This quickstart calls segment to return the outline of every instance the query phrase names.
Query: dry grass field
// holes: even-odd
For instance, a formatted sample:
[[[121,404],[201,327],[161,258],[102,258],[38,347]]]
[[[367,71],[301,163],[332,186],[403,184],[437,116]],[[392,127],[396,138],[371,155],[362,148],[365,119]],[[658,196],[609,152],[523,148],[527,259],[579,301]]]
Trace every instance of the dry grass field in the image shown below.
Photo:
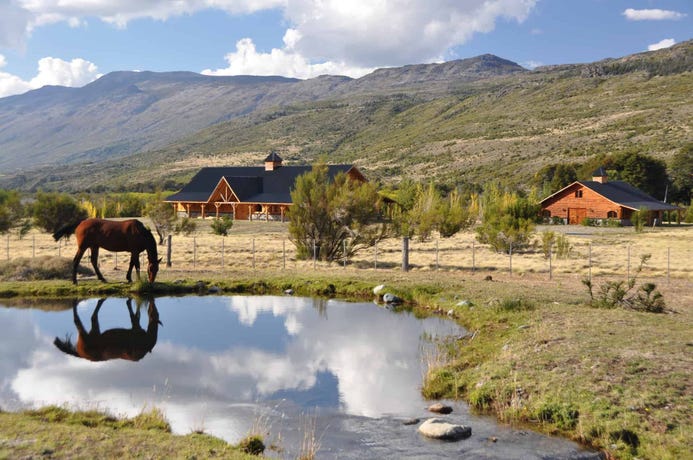
[[[538,228],[536,233],[537,247],[529,251],[512,255],[500,254],[476,242],[474,232],[459,233],[451,238],[436,238],[423,242],[416,240],[410,241],[410,275],[425,280],[433,277],[487,275],[527,282],[580,284],[581,279],[590,276],[594,279],[616,279],[634,275],[643,255],[650,254],[649,259],[638,276],[638,280],[655,282],[665,295],[667,290],[673,290],[676,298],[688,299],[693,304],[693,226],[651,228],[636,234],[632,228],[599,228],[576,226],[548,226]],[[244,271],[249,272],[266,270],[309,273],[313,271],[324,273],[339,270],[341,274],[359,272],[400,272],[402,262],[401,239],[389,239],[379,243],[377,247],[362,251],[348,261],[328,263],[310,260],[297,260],[285,223],[236,221],[227,238],[211,234],[210,219],[198,220],[196,232],[191,236],[177,235],[172,236],[171,267],[162,266],[159,276],[165,279],[212,272],[218,274]],[[14,234],[4,236],[0,243],[0,260],[60,255],[71,258],[76,250],[74,238],[55,243],[49,234],[33,230],[21,240]],[[571,245],[568,258],[552,257],[550,261],[543,255],[539,241],[544,230],[564,233]],[[122,279],[129,259],[128,254],[100,251],[100,267],[107,279],[115,281]],[[166,259],[167,246],[159,246],[159,255]],[[89,267],[88,252],[81,263]],[[141,258],[144,264],[146,255],[142,253]]]

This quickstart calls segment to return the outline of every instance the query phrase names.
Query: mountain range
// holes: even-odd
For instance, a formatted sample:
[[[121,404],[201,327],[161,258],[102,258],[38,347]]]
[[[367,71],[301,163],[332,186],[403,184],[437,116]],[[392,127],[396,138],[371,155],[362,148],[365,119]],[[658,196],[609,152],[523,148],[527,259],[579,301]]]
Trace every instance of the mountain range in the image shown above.
[[[354,162],[370,177],[392,182],[404,177],[433,178],[450,183],[481,182],[498,175],[520,184],[545,163],[568,161],[574,162],[627,149],[637,149],[666,160],[691,139],[691,95],[693,91],[693,40],[666,49],[592,63],[544,67],[530,71],[508,60],[489,55],[441,63],[379,69],[363,77],[323,76],[307,80],[252,76],[215,77],[186,72],[112,72],[81,88],[46,87],[0,100],[0,186],[25,190],[120,190],[178,186],[204,165],[259,164],[270,149],[277,149],[288,163],[305,164],[326,156],[329,162]]]

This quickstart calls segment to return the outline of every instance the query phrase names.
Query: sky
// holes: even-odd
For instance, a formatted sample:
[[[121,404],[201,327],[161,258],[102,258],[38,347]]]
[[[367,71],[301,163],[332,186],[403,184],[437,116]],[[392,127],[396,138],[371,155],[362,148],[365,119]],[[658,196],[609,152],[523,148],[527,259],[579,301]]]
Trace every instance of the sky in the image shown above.
[[[47,85],[82,86],[109,72],[124,70],[141,71],[189,71],[211,75],[277,75],[305,79],[325,74],[346,75],[357,78],[379,68],[462,59],[489,53],[515,62],[529,69],[544,65],[591,62],[666,47],[693,38],[693,0],[0,0],[0,98],[21,93]]]

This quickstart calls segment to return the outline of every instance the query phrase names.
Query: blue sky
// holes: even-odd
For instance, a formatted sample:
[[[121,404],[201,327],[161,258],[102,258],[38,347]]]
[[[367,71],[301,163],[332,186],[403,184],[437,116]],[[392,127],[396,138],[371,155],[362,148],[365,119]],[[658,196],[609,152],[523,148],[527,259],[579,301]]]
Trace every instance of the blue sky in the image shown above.
[[[693,38],[693,1],[687,0],[175,0],[0,0],[0,97],[17,94],[49,84],[80,87],[106,73],[119,70],[190,71],[216,75],[281,75],[306,79],[325,73],[359,77],[379,67],[443,61],[491,53],[531,68],[541,65],[587,62],[665,47]]]

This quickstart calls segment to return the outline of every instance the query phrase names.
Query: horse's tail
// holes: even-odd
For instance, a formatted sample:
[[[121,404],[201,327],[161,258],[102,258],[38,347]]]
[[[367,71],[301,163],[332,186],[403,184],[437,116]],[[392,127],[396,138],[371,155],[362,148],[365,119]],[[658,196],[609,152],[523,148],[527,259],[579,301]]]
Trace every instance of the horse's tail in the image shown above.
[[[72,235],[75,231],[76,227],[81,223],[81,220],[74,223],[69,224],[65,225],[59,229],[52,235],[55,241],[57,241],[64,236],[68,236]]]
[[[59,349],[64,353],[79,357],[79,355],[75,347],[68,336],[63,340],[56,337],[53,343]]]

